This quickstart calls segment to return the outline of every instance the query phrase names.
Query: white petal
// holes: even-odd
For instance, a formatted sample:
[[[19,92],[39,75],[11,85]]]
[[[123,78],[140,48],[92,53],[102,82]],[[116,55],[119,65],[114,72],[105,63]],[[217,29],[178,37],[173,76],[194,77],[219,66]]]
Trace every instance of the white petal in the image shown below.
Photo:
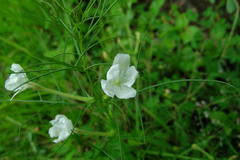
[[[73,126],[71,120],[69,120],[66,116],[62,115],[56,115],[55,119],[49,122],[54,126],[49,129],[49,134],[51,138],[58,137],[57,139],[53,140],[53,142],[57,143],[64,140],[70,136],[73,129]]]
[[[10,100],[12,100],[17,94],[30,87],[29,84],[25,83],[28,81],[27,75],[24,73],[17,73],[20,72],[24,72],[23,68],[18,64],[12,64],[11,66],[11,70],[16,73],[14,73],[10,74],[9,78],[5,81],[5,88],[10,91],[16,92],[11,98]]]
[[[11,70],[14,72],[23,72],[24,71],[22,67],[18,64],[12,64],[11,66]]]
[[[105,94],[111,97],[115,96],[114,95],[113,91],[110,86],[109,88],[109,85],[111,85],[107,83],[110,83],[106,80],[101,80],[101,86]]]
[[[66,139],[70,136],[71,133],[70,133],[66,131],[61,131],[60,134],[59,134],[57,139],[53,140],[54,143],[57,143],[62,141]]]
[[[56,127],[52,127],[48,130],[50,131],[48,132],[51,138],[57,137],[58,135]]]
[[[66,127],[69,133],[70,133],[71,133],[73,129],[73,125],[71,120],[67,119],[65,123],[66,123]],[[69,134],[69,135],[70,135],[71,134]]]
[[[66,139],[61,139],[63,138],[59,136],[55,136],[58,137],[52,141],[55,143],[58,143]]]
[[[126,68],[128,68],[130,64],[130,56],[128,54],[120,53],[116,55],[113,62],[113,65],[118,64],[119,64],[119,65],[121,69],[122,70],[126,70]]]
[[[118,98],[123,99],[127,99],[132,98],[136,96],[136,90],[134,88],[126,86],[121,86],[117,89],[119,90],[116,90],[116,93],[115,93]]]
[[[61,122],[61,120],[66,119],[68,118],[64,115],[60,114],[59,114],[55,116],[55,119],[50,121],[51,124],[53,125],[57,124]]]
[[[112,65],[108,71],[107,74],[107,80],[118,79],[119,79],[120,69],[119,70],[119,66],[117,63],[116,65]]]
[[[58,143],[62,140],[60,138],[58,138],[52,141],[55,143]]]
[[[19,78],[15,75],[17,74],[11,74],[7,80],[5,82],[5,88],[10,91],[15,91],[13,90],[19,86],[20,85],[16,83],[18,79]]]
[[[66,130],[64,131],[62,131],[59,136],[61,140],[65,140],[66,139],[70,136],[71,132],[69,132]]]
[[[138,72],[134,66],[131,66],[131,68],[130,66],[125,74],[124,81],[124,85],[129,86],[127,87],[131,87],[134,83],[135,82],[138,75]]]
[[[14,74],[11,74],[7,80],[5,82],[5,88],[8,90],[13,91],[22,90],[27,88],[27,84],[23,84],[28,81],[28,78],[24,75],[26,74],[21,73],[17,74],[13,73]]]

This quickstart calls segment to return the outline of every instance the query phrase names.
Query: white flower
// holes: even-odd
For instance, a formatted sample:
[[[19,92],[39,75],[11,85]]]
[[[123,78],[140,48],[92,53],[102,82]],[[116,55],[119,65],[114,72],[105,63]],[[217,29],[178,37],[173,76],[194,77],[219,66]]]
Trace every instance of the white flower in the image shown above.
[[[60,115],[56,115],[54,120],[51,120],[50,123],[54,126],[49,129],[49,134],[51,138],[53,138],[57,137],[58,138],[52,141],[55,143],[57,143],[66,139],[69,137],[73,129],[72,121],[70,120],[64,115],[58,114]]]
[[[23,73],[24,71],[22,67],[18,64],[12,64],[11,67],[11,71],[15,72],[14,73],[10,74],[9,78],[5,81],[5,87],[7,90],[15,92],[11,99],[9,100],[11,100],[19,93],[28,88],[29,88],[29,85],[27,84],[23,84],[26,83],[28,80],[26,73]],[[20,72],[22,73],[19,73]]]
[[[105,93],[106,94],[111,97],[114,97],[114,95],[121,99],[126,99],[131,98],[136,96],[136,91],[132,86],[134,83],[138,75],[138,72],[134,66],[130,66],[130,56],[127,54],[116,54],[118,55],[114,58],[113,65],[112,65],[107,73],[107,80],[101,80],[101,86],[103,90]]]

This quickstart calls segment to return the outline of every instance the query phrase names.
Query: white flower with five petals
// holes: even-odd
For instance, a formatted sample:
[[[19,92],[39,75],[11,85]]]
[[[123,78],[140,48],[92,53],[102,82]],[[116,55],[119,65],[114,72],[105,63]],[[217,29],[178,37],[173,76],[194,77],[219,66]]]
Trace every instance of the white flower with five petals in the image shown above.
[[[11,67],[11,71],[13,71],[13,73],[11,73],[9,77],[5,82],[5,87],[7,90],[15,92],[14,94],[10,100],[12,100],[17,94],[30,87],[26,82],[28,81],[28,79],[26,73],[24,73],[24,71],[22,67],[18,64],[12,64]]]
[[[132,86],[134,83],[138,75],[138,72],[134,66],[130,66],[130,56],[127,54],[120,53],[115,56],[113,63],[113,65],[112,65],[107,73],[107,80],[101,80],[101,86],[105,94],[111,97],[113,97],[116,95],[118,98],[123,99],[127,99],[132,98],[136,96],[136,91]]]
[[[49,134],[51,138],[53,138],[57,137],[58,138],[52,141],[55,143],[57,143],[66,139],[70,136],[73,129],[73,125],[71,120],[70,120],[64,115],[58,114],[60,115],[56,115],[54,120],[51,120],[50,123],[54,126],[49,129]]]

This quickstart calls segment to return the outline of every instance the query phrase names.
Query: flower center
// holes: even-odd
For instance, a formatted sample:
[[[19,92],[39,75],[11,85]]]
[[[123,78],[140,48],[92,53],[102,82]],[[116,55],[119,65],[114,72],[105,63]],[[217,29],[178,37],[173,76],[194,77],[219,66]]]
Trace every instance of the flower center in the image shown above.
[[[118,79],[119,80],[115,80],[113,83],[113,85],[120,86],[121,85],[121,81]]]

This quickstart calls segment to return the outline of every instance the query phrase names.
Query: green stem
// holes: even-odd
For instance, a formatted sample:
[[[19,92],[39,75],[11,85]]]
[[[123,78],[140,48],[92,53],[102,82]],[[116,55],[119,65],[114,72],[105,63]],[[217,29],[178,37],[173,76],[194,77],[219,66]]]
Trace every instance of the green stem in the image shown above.
[[[165,82],[163,82],[149,86],[142,89],[137,92],[140,93],[147,90],[157,87],[165,85],[167,85],[175,83],[184,82],[212,82],[226,85],[233,88],[234,89],[239,93],[239,89],[233,85],[229,83],[222,81],[218,80],[214,80],[200,79],[182,79],[178,80],[174,80]]]
[[[230,33],[228,38],[224,45],[223,51],[222,52],[220,56],[220,59],[224,58],[225,55],[229,44],[230,39],[231,40],[237,25],[238,20],[239,16],[239,5],[237,1],[238,0],[234,0],[234,2],[236,6],[236,11],[234,20]]]
[[[181,159],[188,160],[200,160],[202,159],[190,157],[181,155],[177,155],[169,153],[162,153],[163,158],[164,157],[168,157]]]
[[[95,100],[94,99],[93,97],[86,97],[75,95],[70,94],[62,92],[52,89],[47,88],[42,86],[38,84],[33,82],[29,82],[29,85],[34,89],[45,91],[49,93],[55,94],[61,96],[72,99],[84,102],[91,103]]]
[[[196,144],[192,144],[192,147],[190,147],[194,150],[196,150],[202,153],[210,160],[214,160],[214,157],[212,156],[201,148]]]
[[[111,130],[108,132],[104,132],[90,131],[77,128],[76,129],[75,127],[73,132],[79,135],[83,135],[94,136],[99,136],[110,137],[114,135],[116,133],[112,130]]]

